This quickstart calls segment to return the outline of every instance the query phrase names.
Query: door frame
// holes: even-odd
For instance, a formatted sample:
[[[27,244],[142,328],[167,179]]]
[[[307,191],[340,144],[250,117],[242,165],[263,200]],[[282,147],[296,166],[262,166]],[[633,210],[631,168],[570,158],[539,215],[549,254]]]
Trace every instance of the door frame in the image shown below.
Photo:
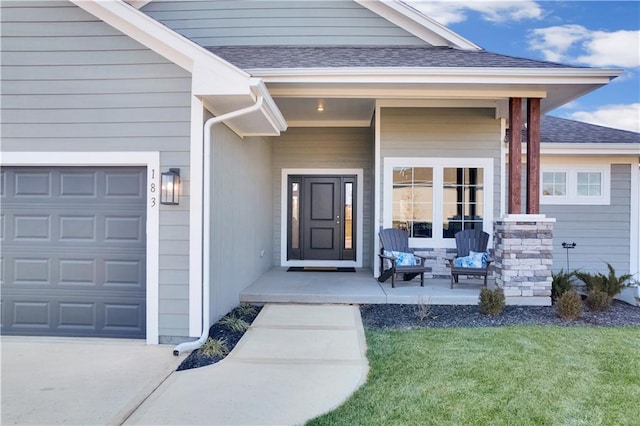
[[[294,266],[305,267],[303,266],[326,267],[356,267],[361,268],[363,264],[363,195],[364,191],[363,178],[363,169],[282,169],[281,182],[280,242],[281,256],[280,266],[287,267]],[[356,260],[287,260],[287,245],[288,237],[287,230],[288,194],[288,181],[289,175],[331,176],[332,175],[356,175],[356,183]]]
[[[152,192],[151,187],[158,188],[160,171],[160,153],[156,151],[130,152],[55,152],[3,152],[0,164],[4,166],[23,166],[44,167],[69,166],[102,167],[115,166],[120,167],[133,166],[146,167],[147,177],[146,244],[146,340],[147,344],[158,344],[159,338],[159,203],[155,200],[151,200],[158,195]]]

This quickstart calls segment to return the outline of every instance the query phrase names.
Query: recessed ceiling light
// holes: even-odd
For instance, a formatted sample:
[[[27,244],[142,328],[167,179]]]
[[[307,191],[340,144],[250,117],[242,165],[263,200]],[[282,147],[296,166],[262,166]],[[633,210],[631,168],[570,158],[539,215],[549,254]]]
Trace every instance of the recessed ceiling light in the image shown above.
[[[324,106],[321,104],[317,106],[317,111],[320,112],[324,111]]]

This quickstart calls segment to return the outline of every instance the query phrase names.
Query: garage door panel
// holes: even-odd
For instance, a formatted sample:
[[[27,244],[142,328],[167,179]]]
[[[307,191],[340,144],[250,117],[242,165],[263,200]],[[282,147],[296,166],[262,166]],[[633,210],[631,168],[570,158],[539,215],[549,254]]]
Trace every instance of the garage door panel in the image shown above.
[[[16,197],[50,197],[53,195],[52,180],[53,180],[50,172],[40,171],[17,171],[14,175],[12,193]]]
[[[97,198],[98,194],[97,179],[96,172],[73,172],[69,171],[60,173],[60,197],[64,199],[68,197],[74,198],[83,197]]]
[[[97,234],[96,219],[95,215],[69,215],[61,214],[59,217],[59,241],[63,242],[67,241],[73,243],[80,241],[93,243],[97,241]]]
[[[145,194],[144,187],[145,176],[141,173],[118,173],[118,174],[106,172],[105,175],[106,186],[105,197],[109,199],[116,198],[144,198]]]
[[[105,262],[105,279],[104,281],[105,287],[120,288],[125,287],[132,288],[141,288],[140,284],[144,276],[145,266],[143,261],[108,260],[107,260]]]
[[[2,333],[8,334],[125,337],[145,337],[146,259],[146,172],[144,168],[106,168],[70,167],[58,168],[8,167],[2,169],[3,202],[2,228]]]
[[[142,243],[144,234],[143,223],[143,219],[139,216],[106,216],[104,221],[105,225],[104,238],[105,242],[135,242]]]
[[[7,325],[17,329],[37,329],[44,330],[49,328],[50,318],[50,301],[17,301],[9,304],[9,313],[12,313],[12,320]]]
[[[51,219],[49,215],[23,214],[14,216],[14,232],[15,240],[52,240],[51,229]]]

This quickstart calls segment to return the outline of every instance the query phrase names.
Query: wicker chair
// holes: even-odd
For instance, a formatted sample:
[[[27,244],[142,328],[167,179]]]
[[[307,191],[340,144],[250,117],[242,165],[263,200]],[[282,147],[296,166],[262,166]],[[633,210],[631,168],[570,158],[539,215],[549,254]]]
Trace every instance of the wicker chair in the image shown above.
[[[490,265],[493,260],[492,258],[486,259],[486,267],[479,268],[461,267],[456,267],[454,264],[456,258],[468,256],[470,251],[479,252],[486,252],[489,239],[489,234],[478,229],[470,229],[457,232],[455,236],[457,253],[456,257],[449,260],[451,269],[451,288],[453,288],[454,282],[458,284],[458,279],[459,275],[479,276],[484,277],[484,285],[486,288]]]
[[[379,256],[380,258],[380,275],[378,279],[379,282],[384,282],[391,276],[392,288],[395,288],[395,275],[401,273],[404,281],[408,281],[420,275],[420,285],[424,287],[424,272],[431,272],[431,268],[425,266],[425,262],[426,258],[415,254],[408,244],[408,234],[403,230],[392,228],[380,230],[379,236],[381,244]],[[419,263],[418,265],[396,265],[396,257],[385,254],[385,251],[393,251],[413,254],[416,259]],[[391,265],[385,270],[385,263]]]

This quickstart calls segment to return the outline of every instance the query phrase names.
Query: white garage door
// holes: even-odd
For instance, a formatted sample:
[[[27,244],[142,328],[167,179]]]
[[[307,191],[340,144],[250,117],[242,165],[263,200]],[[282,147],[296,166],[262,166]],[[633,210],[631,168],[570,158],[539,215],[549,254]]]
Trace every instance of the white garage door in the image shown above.
[[[146,256],[146,206],[145,202],[146,170],[142,168],[120,167],[3,167],[1,173],[1,208],[2,274],[1,293],[3,334],[24,335],[83,336],[145,338]]]

